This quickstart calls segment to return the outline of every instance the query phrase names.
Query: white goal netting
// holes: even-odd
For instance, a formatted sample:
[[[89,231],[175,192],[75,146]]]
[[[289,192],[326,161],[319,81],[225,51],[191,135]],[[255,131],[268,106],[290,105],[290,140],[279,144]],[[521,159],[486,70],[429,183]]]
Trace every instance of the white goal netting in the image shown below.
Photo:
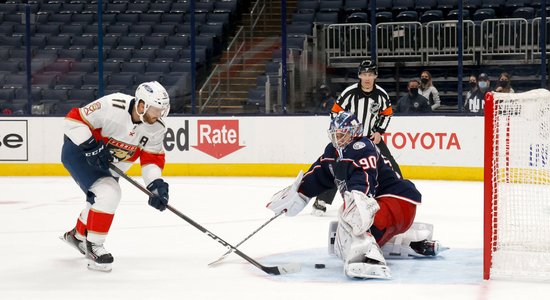
[[[491,254],[490,278],[500,278],[550,280],[550,91],[543,89],[539,89],[528,92],[511,94],[507,93],[493,93],[493,110],[486,111],[486,122],[492,122],[493,131],[485,133],[492,136],[492,153],[486,159],[491,166],[491,181],[486,188],[490,188],[490,196],[484,200],[490,202],[490,224],[486,221],[485,230],[489,230]],[[488,97],[487,105],[492,105]]]

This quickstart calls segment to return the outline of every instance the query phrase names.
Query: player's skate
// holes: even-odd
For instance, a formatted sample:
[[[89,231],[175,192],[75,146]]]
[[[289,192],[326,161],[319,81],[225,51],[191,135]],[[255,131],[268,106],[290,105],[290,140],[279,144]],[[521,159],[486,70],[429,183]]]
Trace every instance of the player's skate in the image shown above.
[[[312,206],[312,210],[311,214],[315,216],[323,216],[326,212],[327,208],[326,207],[326,203],[322,200],[316,199]]]
[[[85,238],[82,237],[77,233],[75,228],[73,228],[73,229],[65,233],[64,234],[64,235],[59,238],[64,241],[71,246],[78,250],[81,254],[85,255],[86,250],[85,247]]]
[[[443,247],[439,241],[433,239],[433,225],[431,224],[415,222],[406,232],[395,236],[386,243],[382,248],[383,253],[386,258],[400,259],[411,258],[433,257],[438,255],[440,252],[450,249],[447,247]]]
[[[95,244],[89,241],[86,241],[86,257],[88,260],[88,269],[106,272],[110,272],[112,269],[112,264],[114,260],[113,256],[109,253],[107,251],[103,246],[103,244]]]

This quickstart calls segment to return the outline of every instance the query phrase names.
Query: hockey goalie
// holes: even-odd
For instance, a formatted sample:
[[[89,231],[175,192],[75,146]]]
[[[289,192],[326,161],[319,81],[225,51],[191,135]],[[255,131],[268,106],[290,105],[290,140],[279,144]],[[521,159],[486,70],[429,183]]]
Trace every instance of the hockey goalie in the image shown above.
[[[322,155],[313,163],[305,174],[300,173],[293,184],[273,195],[267,207],[276,213],[284,211],[287,216],[296,216],[308,203],[310,199],[336,186],[345,200],[338,212],[338,221],[332,222],[329,227],[329,253],[334,254],[344,262],[343,270],[346,276],[354,278],[368,278],[391,279],[391,273],[384,258],[391,257],[403,258],[436,256],[441,249],[438,242],[432,240],[433,225],[420,223],[413,223],[417,206],[421,201],[421,195],[412,182],[400,178],[372,141],[362,136],[362,126],[353,114],[341,111],[331,122],[328,132],[331,143],[327,145]]]

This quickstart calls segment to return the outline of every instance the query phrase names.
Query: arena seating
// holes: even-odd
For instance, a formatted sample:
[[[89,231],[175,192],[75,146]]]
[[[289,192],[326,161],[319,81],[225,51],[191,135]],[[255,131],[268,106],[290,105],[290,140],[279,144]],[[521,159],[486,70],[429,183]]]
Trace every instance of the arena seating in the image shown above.
[[[190,81],[183,84],[181,79],[189,80],[191,71],[189,35],[190,31],[189,2],[179,0],[126,1],[110,0],[103,1],[103,60],[99,61],[98,48],[97,2],[91,1],[32,0],[28,1],[13,0],[0,4],[0,58],[3,62],[0,66],[0,84],[1,90],[0,109],[9,108],[13,113],[15,103],[27,97],[21,88],[26,85],[26,72],[25,26],[22,22],[25,4],[29,5],[35,21],[30,26],[31,31],[32,99],[35,106],[48,106],[33,110],[34,113],[65,113],[68,107],[66,103],[79,104],[93,101],[98,95],[98,67],[103,66],[105,91],[121,91],[133,94],[135,87],[144,80],[155,79],[164,83],[172,96],[172,101],[184,103],[191,93]],[[220,57],[222,48],[227,44],[230,31],[234,29],[241,10],[241,0],[210,0],[195,3],[197,80],[199,86],[206,77],[209,68]],[[182,108],[185,104],[171,105]],[[17,105],[20,110],[26,107]]]

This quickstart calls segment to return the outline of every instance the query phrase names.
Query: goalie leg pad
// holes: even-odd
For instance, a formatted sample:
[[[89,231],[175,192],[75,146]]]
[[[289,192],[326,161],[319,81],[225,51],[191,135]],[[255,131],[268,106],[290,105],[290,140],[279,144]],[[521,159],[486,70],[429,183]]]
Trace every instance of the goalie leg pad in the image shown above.
[[[331,255],[336,255],[335,252],[334,248],[336,237],[336,233],[338,225],[338,221],[331,221],[329,225],[328,240],[328,253]]]
[[[413,223],[416,212],[416,204],[393,197],[381,197],[377,199],[380,209],[375,216],[373,225],[379,230],[375,231],[383,233],[379,235],[374,234],[379,245],[383,246],[386,242],[396,235],[407,231]]]
[[[344,197],[344,203],[341,212],[340,217],[342,221],[347,223],[351,228],[353,234],[358,236],[370,229],[374,221],[375,215],[380,208],[376,200],[359,191],[354,190],[351,192],[345,192]]]
[[[351,226],[344,222],[339,222],[337,227],[334,247],[334,251],[337,257],[341,258],[344,262],[343,270],[346,276],[354,278],[380,278],[387,279],[391,278],[391,273],[389,268],[386,264],[385,260],[379,247],[374,238],[370,233],[366,232],[359,236],[353,236]]]

